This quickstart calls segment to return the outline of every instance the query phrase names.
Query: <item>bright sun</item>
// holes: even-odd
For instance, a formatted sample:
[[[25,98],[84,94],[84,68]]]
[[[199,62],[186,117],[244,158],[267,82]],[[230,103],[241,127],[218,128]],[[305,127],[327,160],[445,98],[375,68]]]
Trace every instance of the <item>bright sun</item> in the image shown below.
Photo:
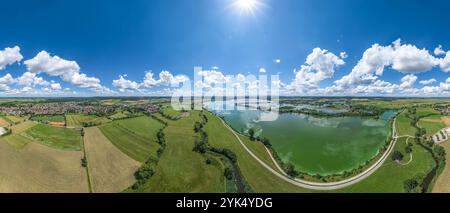
[[[232,5],[242,14],[250,14],[254,15],[255,12],[261,4],[262,3],[258,0],[235,0],[234,4]]]

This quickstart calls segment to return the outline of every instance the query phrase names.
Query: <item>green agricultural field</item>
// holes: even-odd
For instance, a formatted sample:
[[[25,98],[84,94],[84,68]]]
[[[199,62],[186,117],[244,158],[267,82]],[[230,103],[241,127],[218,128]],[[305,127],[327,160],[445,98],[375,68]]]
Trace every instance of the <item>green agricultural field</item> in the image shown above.
[[[13,147],[17,149],[21,149],[25,147],[27,145],[33,141],[28,138],[23,136],[22,137],[21,133],[35,126],[37,124],[31,121],[27,121],[11,127],[12,132],[13,133],[9,135],[2,138],[4,141]]]
[[[118,119],[127,118],[131,113],[128,111],[119,111],[117,112],[107,118],[114,120]]]
[[[429,137],[437,133],[441,130],[447,126],[442,122],[442,121],[440,117],[435,118],[431,117],[426,117],[419,120],[418,125],[419,126],[426,129],[426,136]]]
[[[56,122],[65,122],[65,117],[62,115],[48,115],[50,116],[42,115],[32,116],[31,120],[36,121],[43,122],[41,121]]]
[[[55,148],[64,150],[77,151],[81,150],[81,131],[76,129],[71,129],[42,124],[39,124],[20,134],[29,139],[42,144]]]
[[[150,156],[155,157],[159,146],[156,141],[156,133],[164,126],[155,120],[146,116],[122,120],[114,121],[103,125],[99,127],[103,134],[117,147],[123,152],[132,158],[140,162],[145,162]]]
[[[396,129],[399,137],[400,136],[408,135],[411,136],[415,136],[415,134],[417,130],[412,126],[411,125],[411,119],[407,117],[407,112],[405,111],[398,115],[396,122]]]
[[[225,179],[222,170],[213,165],[207,165],[205,156],[193,151],[194,143],[196,135],[193,129],[195,122],[200,120],[199,112],[192,112],[190,116],[182,118],[176,121],[167,121],[169,125],[164,130],[167,146],[160,159],[158,164],[155,169],[155,174],[141,188],[136,191],[141,192],[226,192]]]
[[[94,126],[103,124],[111,121],[111,120],[105,117],[99,117],[95,115],[91,115],[73,114],[70,114],[66,115],[67,126],[72,127],[83,127],[83,123],[88,122],[88,123],[92,123]]]
[[[420,117],[427,116],[438,115],[441,114],[437,111],[433,109],[429,108],[418,108],[416,111],[416,115]]]
[[[21,149],[25,147],[27,145],[33,141],[19,134],[12,134],[3,138],[4,141],[10,145],[17,149]]]
[[[90,115],[74,114],[67,114],[66,116],[67,126],[72,127],[82,127],[82,123],[85,122],[92,120],[98,117],[94,115]]]
[[[164,107],[162,110],[163,114],[173,117],[179,117],[181,116],[181,112],[179,111],[174,110],[172,107],[168,106]]]
[[[26,120],[26,118],[17,116],[3,116],[3,117],[8,123],[13,124],[17,124],[22,122]]]

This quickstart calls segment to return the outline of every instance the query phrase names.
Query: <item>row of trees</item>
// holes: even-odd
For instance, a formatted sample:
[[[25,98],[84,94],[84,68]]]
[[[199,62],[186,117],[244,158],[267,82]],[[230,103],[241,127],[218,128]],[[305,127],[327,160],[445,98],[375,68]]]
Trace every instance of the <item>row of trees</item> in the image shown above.
[[[157,159],[150,157],[134,174],[136,181],[131,187],[134,191],[138,189],[154,175],[154,168],[158,163],[161,156],[166,148],[166,143],[164,129],[168,126],[167,122],[166,122],[161,119],[160,119],[153,115],[150,116],[154,118],[154,119],[164,124],[164,127],[160,129],[157,133],[157,142],[160,146],[160,147],[157,151]]]
[[[220,148],[214,147],[209,145],[208,140],[208,135],[204,128],[207,124],[208,120],[207,116],[201,112],[200,114],[201,118],[201,122],[196,122],[194,125],[194,131],[200,135],[200,138],[195,140],[195,144],[193,150],[193,151],[197,152],[201,154],[206,154],[208,153],[221,156],[222,160],[226,161],[225,166],[224,173],[223,173],[225,177],[228,181],[232,181],[234,179],[238,192],[252,192],[251,187],[247,184],[245,180],[242,176],[240,172],[239,167],[237,164],[237,157],[235,153],[231,150],[226,148]],[[211,163],[211,159],[207,159],[206,164]]]

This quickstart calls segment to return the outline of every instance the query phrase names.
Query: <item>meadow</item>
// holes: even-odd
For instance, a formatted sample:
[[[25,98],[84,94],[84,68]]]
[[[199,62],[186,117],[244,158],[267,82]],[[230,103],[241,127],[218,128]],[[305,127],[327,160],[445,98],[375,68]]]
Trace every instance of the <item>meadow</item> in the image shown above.
[[[177,118],[181,116],[182,113],[179,111],[174,110],[173,108],[169,106],[166,106],[162,108],[162,113],[171,117]]]
[[[153,119],[146,116],[142,116],[140,117],[114,121],[103,125],[99,127],[102,133],[118,148],[123,152],[135,160],[141,162],[145,162],[150,156],[155,157],[159,146],[156,141],[156,134],[162,126],[159,122]]]
[[[78,129],[71,129],[59,127],[52,126],[43,124],[38,124],[33,127],[20,134],[29,139],[42,144],[55,148],[64,150],[77,151],[81,150],[81,131]]]
[[[396,120],[396,128],[398,136],[403,136],[407,135],[411,136],[415,136],[416,130],[411,124],[411,120],[408,116],[407,112],[406,111],[399,114]]]
[[[441,130],[447,126],[443,121],[443,116],[439,115],[433,115],[419,119],[418,126],[426,129],[426,136],[429,137],[437,133]]]

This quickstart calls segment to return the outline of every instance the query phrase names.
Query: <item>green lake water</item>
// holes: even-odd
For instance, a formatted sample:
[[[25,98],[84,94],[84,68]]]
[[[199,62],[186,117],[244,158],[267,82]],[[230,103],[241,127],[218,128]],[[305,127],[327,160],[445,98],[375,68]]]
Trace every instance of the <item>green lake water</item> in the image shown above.
[[[283,161],[292,163],[297,170],[311,174],[316,174],[327,175],[339,173],[353,169],[376,156],[385,143],[389,136],[391,130],[389,121],[396,113],[389,111],[383,114],[380,119],[353,117],[323,118],[300,114],[281,114],[276,121],[259,121],[259,111],[236,111],[216,112],[216,113],[224,117],[225,121],[235,129],[241,132],[246,132],[250,128],[254,128],[258,135],[268,138],[275,149]]]

